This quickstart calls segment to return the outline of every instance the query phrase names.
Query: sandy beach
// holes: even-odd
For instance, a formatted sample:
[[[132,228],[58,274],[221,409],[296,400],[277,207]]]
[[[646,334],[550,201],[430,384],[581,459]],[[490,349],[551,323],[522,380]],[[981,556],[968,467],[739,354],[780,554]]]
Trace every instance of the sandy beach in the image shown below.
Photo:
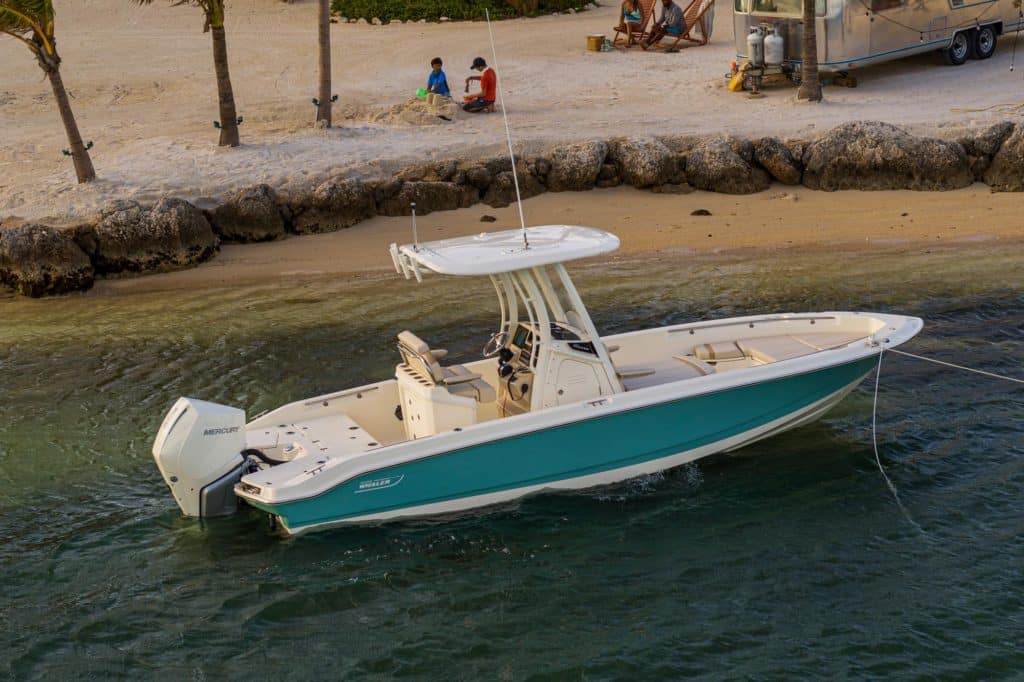
[[[1016,194],[991,194],[983,184],[941,194],[903,191],[826,193],[800,188],[775,189],[748,197],[701,192],[684,195],[654,194],[626,187],[595,191],[547,194],[525,201],[524,211],[528,224],[583,224],[609,230],[620,236],[622,246],[611,258],[646,257],[694,258],[752,250],[810,250],[821,249],[911,251],[997,240],[1018,246],[1024,237],[1018,223],[1020,199]],[[408,218],[377,217],[340,232],[289,238],[283,241],[243,245],[225,245],[214,259],[193,269],[138,278],[98,280],[91,295],[118,295],[146,292],[337,276],[353,277],[384,273],[392,267],[386,248],[391,242],[411,243],[411,224]],[[519,218],[514,207],[494,209],[481,205],[470,208],[427,215],[417,220],[420,239],[429,240],[516,227]],[[712,213],[708,216],[692,216],[699,208]],[[497,219],[492,223],[479,220],[486,214]]]
[[[501,116],[461,116],[451,123],[411,124],[389,109],[406,101],[426,78],[430,57],[443,56],[450,81],[460,84],[474,55],[488,53],[487,30],[483,23],[361,25],[336,23],[332,29],[335,90],[339,96],[333,130],[314,130],[316,12],[312,1],[240,0],[228,3],[227,30],[231,74],[239,112],[244,118],[241,148],[216,147],[217,103],[210,44],[199,10],[156,3],[144,8],[119,0],[57,1],[57,33],[64,77],[84,139],[96,142],[91,153],[99,180],[84,186],[75,185],[70,162],[60,153],[66,142],[49,86],[27,50],[14,39],[0,40],[0,61],[10,67],[0,88],[0,214],[8,225],[27,220],[67,223],[92,214],[113,198],[134,198],[148,203],[170,193],[203,205],[221,200],[228,191],[265,181],[280,190],[303,189],[330,176],[387,172],[404,164],[437,158],[499,152],[503,148]],[[579,14],[495,22],[494,31],[510,120],[520,150],[548,142],[625,135],[729,132],[743,135],[810,136],[843,121],[872,118],[943,136],[1018,115],[999,105],[1015,100],[1006,83],[1011,54],[1009,41],[989,61],[971,61],[958,68],[939,66],[937,55],[924,55],[860,71],[857,89],[826,87],[824,104],[797,103],[794,86],[772,88],[758,101],[726,90],[724,76],[735,54],[729,3],[720,1],[711,44],[670,54],[637,51],[586,52],[585,35],[609,32],[618,9],[610,4]]]

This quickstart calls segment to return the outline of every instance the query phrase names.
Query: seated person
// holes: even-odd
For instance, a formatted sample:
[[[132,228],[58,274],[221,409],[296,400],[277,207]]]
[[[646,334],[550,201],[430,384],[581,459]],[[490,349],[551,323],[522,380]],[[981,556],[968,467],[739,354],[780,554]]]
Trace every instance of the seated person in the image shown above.
[[[641,9],[639,4],[639,0],[624,0],[621,5],[621,13],[620,22],[616,30],[627,33],[627,39],[626,46],[634,45],[634,34],[642,35],[642,24],[643,18]]]
[[[651,33],[645,41],[641,42],[641,47],[645,50],[662,39],[665,35],[680,36],[685,32],[685,22],[683,10],[672,0],[662,0],[663,11],[661,19],[657,21],[652,29]]]
[[[445,73],[442,69],[443,63],[441,57],[436,57],[431,60],[431,72],[428,76],[427,87],[427,102],[432,105],[436,103],[440,103],[439,100],[450,96],[450,92]]]
[[[481,76],[471,76],[466,78],[466,91],[468,91],[470,81],[476,80],[480,81],[481,91],[474,94],[463,104],[463,110],[473,113],[486,112],[493,112],[496,99],[497,78],[494,69],[487,66],[486,61],[481,57],[476,57],[473,61],[471,69],[482,72]]]

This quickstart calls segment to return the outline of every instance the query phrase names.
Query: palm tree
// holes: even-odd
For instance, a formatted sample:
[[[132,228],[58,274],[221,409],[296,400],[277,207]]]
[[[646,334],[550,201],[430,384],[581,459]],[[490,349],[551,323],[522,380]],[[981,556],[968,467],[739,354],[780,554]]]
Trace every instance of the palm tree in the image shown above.
[[[220,129],[219,145],[235,147],[240,144],[238,126],[240,120],[237,115],[229,73],[224,22],[225,9],[223,0],[171,0],[171,6],[190,5],[200,7],[205,15],[203,32],[211,32],[212,36],[214,64],[217,82],[220,120],[216,124]],[[141,5],[149,5],[154,0],[133,0]]]
[[[332,124],[331,63],[330,28],[330,0],[319,0],[318,25],[319,60],[319,91],[316,103],[317,107],[316,120],[317,124],[329,128]]]
[[[817,102],[823,100],[818,68],[816,40],[816,0],[803,0],[802,5],[803,36],[801,76],[801,81],[797,96],[799,99]]]
[[[51,84],[66,132],[78,182],[83,183],[94,180],[96,176],[87,148],[82,141],[59,70],[61,60],[55,48],[54,25],[55,13],[51,0],[0,0],[0,32],[5,33],[21,41],[32,51]]]

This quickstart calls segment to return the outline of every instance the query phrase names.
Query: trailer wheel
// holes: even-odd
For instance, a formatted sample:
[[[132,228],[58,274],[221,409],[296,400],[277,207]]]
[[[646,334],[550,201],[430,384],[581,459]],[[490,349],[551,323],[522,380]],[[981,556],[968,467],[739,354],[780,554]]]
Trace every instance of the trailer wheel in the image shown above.
[[[970,56],[972,45],[971,37],[969,31],[962,31],[955,34],[952,39],[950,46],[942,50],[943,56],[947,64],[956,66],[964,64]]]
[[[974,35],[973,47],[974,57],[979,60],[990,58],[994,53],[996,48],[997,34],[994,26],[989,25],[981,28]]]

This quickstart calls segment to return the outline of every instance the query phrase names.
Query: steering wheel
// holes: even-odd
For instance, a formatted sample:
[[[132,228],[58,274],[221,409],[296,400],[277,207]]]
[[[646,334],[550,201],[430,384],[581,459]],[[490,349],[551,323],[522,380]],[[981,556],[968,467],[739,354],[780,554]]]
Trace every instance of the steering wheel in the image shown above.
[[[503,330],[493,333],[482,349],[483,357],[492,357],[497,355],[504,346],[508,336],[507,332]]]

